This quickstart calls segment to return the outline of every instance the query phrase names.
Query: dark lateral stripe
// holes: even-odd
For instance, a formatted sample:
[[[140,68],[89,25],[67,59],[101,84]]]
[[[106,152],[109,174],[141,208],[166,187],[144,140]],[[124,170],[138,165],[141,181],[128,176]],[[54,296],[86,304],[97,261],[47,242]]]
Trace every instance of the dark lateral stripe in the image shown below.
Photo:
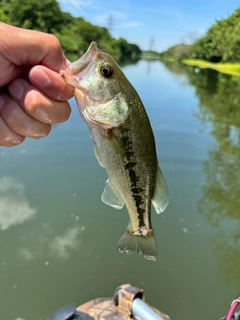
[[[135,170],[133,168],[136,164],[132,165],[128,166],[128,162],[125,166],[128,171],[131,183],[131,189],[133,198],[135,202],[137,211],[138,217],[139,228],[145,225],[144,220],[145,209],[142,209],[141,207],[143,203],[144,205],[144,200],[141,194],[140,193],[144,190],[141,188],[137,187],[137,182],[138,184],[139,179],[136,174]]]
[[[125,166],[126,169],[131,169],[135,166],[136,166],[137,163],[135,162],[127,162]]]
[[[129,168],[130,169],[126,168],[128,170],[131,183],[131,188],[136,187],[137,187],[137,183],[139,180],[139,179],[136,174],[134,170],[135,169]],[[127,167],[127,164],[126,165]]]
[[[132,157],[134,156],[134,152],[132,149],[132,142],[128,136],[127,135],[129,130],[126,128],[122,127],[120,130],[123,136],[120,138],[121,142],[124,147],[125,151],[125,154],[127,161],[125,164],[125,169],[128,171],[129,179],[130,177],[132,195],[136,205],[137,216],[138,220],[139,228],[145,226],[144,217],[145,213],[145,209],[144,209],[140,207],[144,204],[144,200],[142,195],[141,194],[144,190],[138,186],[139,177],[138,177],[134,168],[137,164],[137,162],[132,161]]]

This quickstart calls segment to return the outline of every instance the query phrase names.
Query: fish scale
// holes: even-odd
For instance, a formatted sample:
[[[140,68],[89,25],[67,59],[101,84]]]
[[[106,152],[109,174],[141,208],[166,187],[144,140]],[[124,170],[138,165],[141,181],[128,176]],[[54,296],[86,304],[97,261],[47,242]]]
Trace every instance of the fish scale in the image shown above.
[[[80,114],[87,124],[94,144],[94,151],[100,165],[106,169],[108,177],[101,200],[116,209],[120,209],[126,204],[130,220],[118,243],[118,251],[130,253],[136,251],[148,259],[155,260],[157,255],[157,250],[151,220],[151,202],[157,213],[164,211],[168,203],[168,191],[166,183],[158,164],[154,136],[147,114],[141,100],[136,91],[111,56],[98,48],[94,41],[85,54],[78,60],[70,65],[67,70],[62,70],[61,74],[68,83],[74,86],[74,94]]]
[[[130,213],[131,224],[133,232],[135,233],[139,232],[140,228],[145,227],[151,229],[150,216],[151,200],[154,190],[156,171],[156,164],[155,145],[153,135],[149,131],[148,135],[137,134],[135,137],[137,131],[132,129],[136,126],[141,128],[144,127],[144,122],[148,121],[147,116],[137,117],[138,122],[135,120],[136,116],[135,113],[139,111],[135,108],[133,103],[131,110],[124,124],[113,130],[115,131],[126,132],[127,136],[120,137],[119,139],[122,143],[126,151],[130,153],[129,157],[126,156],[127,160],[124,164],[126,174],[130,181],[130,190],[127,191],[132,194],[133,201],[124,203],[128,203],[127,207]],[[146,176],[152,182],[149,186],[148,190],[146,190]],[[118,138],[118,132],[114,133]],[[151,159],[148,155],[151,154]],[[139,151],[142,150],[143,154]]]

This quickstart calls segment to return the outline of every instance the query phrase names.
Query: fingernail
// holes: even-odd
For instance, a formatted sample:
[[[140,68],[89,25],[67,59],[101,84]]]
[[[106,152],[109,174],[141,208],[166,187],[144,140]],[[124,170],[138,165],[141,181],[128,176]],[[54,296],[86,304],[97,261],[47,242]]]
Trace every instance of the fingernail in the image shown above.
[[[46,75],[45,71],[40,68],[35,67],[31,72],[31,78],[34,82],[35,83],[39,86],[44,88],[45,87],[50,85],[51,83],[51,81],[47,74]]]
[[[5,98],[1,95],[0,96],[0,110],[2,108],[5,102]]]
[[[14,81],[14,82],[10,84],[9,89],[10,92],[12,96],[18,100],[20,100],[23,94],[24,90],[23,83],[22,85],[21,81]]]

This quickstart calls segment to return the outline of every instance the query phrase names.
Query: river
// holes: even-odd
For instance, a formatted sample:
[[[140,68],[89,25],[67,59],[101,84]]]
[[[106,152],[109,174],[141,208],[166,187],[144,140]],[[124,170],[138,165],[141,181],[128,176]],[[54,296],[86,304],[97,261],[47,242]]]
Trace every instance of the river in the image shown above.
[[[137,254],[128,255],[119,253],[116,249],[118,239],[128,223],[128,215],[125,208],[117,211],[101,202],[100,198],[106,179],[105,170],[100,167],[94,156],[93,147],[87,127],[79,115],[74,100],[71,100],[72,112],[70,119],[65,123],[54,126],[49,137],[37,141],[28,139],[21,145],[11,149],[0,147],[0,320],[9,320],[21,317],[27,320],[43,320],[58,308],[68,304],[79,305],[94,298],[111,296],[119,285],[129,283],[144,290],[147,302],[169,314],[173,320],[187,320],[218,319],[226,315],[230,303],[239,295],[240,281],[240,225],[239,221],[240,203],[240,176],[239,172],[240,156],[240,86],[238,81],[211,71],[169,64],[165,65],[158,61],[149,62],[141,60],[137,64],[125,66],[123,70],[142,98],[150,119],[155,136],[159,163],[169,186],[170,202],[165,212],[157,216],[152,209],[152,220],[158,248],[158,261],[149,261]]]

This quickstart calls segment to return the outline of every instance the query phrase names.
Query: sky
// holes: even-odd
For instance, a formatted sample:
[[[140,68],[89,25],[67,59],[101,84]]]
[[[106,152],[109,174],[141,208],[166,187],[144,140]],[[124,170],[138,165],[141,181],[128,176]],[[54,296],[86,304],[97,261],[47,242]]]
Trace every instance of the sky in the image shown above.
[[[190,43],[199,37],[204,35],[207,30],[216,20],[228,17],[236,8],[240,7],[240,0],[58,0],[63,11],[69,12],[75,17],[82,17],[93,24],[109,28],[113,37],[117,38],[122,37],[131,43],[136,43],[143,50],[151,49],[156,51],[161,52],[173,45],[181,43]]]

